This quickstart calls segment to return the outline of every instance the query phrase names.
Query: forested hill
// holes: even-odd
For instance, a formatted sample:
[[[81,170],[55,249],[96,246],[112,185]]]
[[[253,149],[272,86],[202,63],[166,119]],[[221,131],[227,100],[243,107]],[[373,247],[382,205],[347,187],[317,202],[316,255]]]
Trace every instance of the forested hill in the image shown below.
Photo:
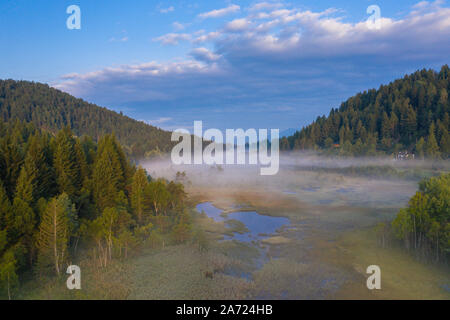
[[[91,104],[44,84],[25,81],[0,80],[0,120],[7,121],[18,119],[24,121],[33,123],[40,128],[54,133],[68,125],[76,136],[88,135],[97,140],[107,134],[114,133],[128,154],[135,158],[141,158],[153,150],[165,152],[171,150],[171,133],[132,119],[123,115],[99,106]]]
[[[381,153],[390,154],[405,150],[415,153],[417,157],[446,158],[450,156],[449,116],[450,110],[450,103],[448,95],[450,91],[450,71],[448,65],[444,65],[439,72],[432,70],[422,70],[406,76],[387,85],[382,85],[378,90],[374,89],[360,93],[350,98],[337,109],[332,109],[328,117],[324,116],[317,118],[315,122],[297,132],[291,136],[280,140],[280,146],[282,150],[324,149],[330,153],[348,155],[373,155]]]

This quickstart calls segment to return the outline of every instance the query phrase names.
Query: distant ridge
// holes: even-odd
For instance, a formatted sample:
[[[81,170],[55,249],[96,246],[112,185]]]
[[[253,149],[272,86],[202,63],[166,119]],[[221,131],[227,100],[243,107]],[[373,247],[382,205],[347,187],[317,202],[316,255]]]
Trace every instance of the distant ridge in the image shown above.
[[[26,81],[0,80],[0,118],[5,121],[9,121],[17,119],[33,123],[38,127],[52,132],[56,132],[68,125],[76,135],[89,135],[96,140],[107,134],[114,133],[129,155],[135,158],[141,158],[150,153],[168,152],[172,146],[170,139],[171,133],[125,116],[103,107],[92,104],[44,84]]]

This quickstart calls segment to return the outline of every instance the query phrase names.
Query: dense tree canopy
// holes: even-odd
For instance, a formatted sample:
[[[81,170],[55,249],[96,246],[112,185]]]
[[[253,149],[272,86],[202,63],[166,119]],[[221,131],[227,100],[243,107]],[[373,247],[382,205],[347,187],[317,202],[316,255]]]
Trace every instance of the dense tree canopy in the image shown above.
[[[185,241],[190,233],[190,222],[185,205],[184,185],[160,179],[153,181],[143,168],[136,168],[126,157],[114,134],[101,136],[97,145],[91,138],[76,138],[69,127],[65,127],[54,135],[37,129],[33,124],[17,121],[6,123],[0,121],[0,296],[6,294],[11,298],[11,288],[16,284],[20,274],[27,270],[38,270],[40,274],[64,274],[65,267],[75,256],[79,242],[84,245],[85,251],[93,253],[92,259],[105,268],[113,258],[126,258],[130,249],[148,241],[153,242],[156,235],[166,235],[175,242]]]
[[[450,68],[445,64],[439,73],[432,70],[422,70],[386,85],[382,85],[378,90],[374,89],[360,93],[344,102],[338,109],[332,109],[328,117],[324,116],[320,117],[313,123],[287,138],[281,138],[280,145],[281,150],[326,149],[348,155],[373,155],[379,153],[391,153],[406,150],[417,153],[421,157],[425,156],[431,158],[448,158],[450,154],[450,102],[448,96],[450,89]]]

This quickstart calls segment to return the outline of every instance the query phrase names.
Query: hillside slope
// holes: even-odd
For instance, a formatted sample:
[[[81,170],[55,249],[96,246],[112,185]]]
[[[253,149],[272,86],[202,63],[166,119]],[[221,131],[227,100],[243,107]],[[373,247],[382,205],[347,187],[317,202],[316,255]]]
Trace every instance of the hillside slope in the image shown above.
[[[44,84],[26,81],[0,80],[0,119],[7,121],[17,119],[33,123],[38,127],[52,132],[56,132],[68,125],[76,135],[87,135],[92,137],[96,140],[107,134],[114,133],[128,154],[136,158],[142,158],[148,152],[152,150],[169,151],[172,145],[170,141],[171,133],[146,124],[110,110],[84,101]]]
[[[419,157],[442,158],[448,158],[450,154],[449,118],[450,108],[450,101],[448,95],[450,91],[450,68],[446,65],[438,72],[431,70],[422,70],[406,76],[387,85],[382,85],[378,90],[374,89],[360,93],[350,98],[337,109],[332,109],[328,117],[324,116],[318,117],[316,121],[287,138],[281,139],[280,144],[282,150],[325,149],[331,153],[337,153],[347,155],[374,155],[380,153],[389,154],[404,150],[412,151]]]

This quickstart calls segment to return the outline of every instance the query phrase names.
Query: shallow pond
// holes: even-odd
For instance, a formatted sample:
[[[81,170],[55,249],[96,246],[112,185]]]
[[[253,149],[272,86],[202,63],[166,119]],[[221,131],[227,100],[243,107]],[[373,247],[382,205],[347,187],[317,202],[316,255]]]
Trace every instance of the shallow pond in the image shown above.
[[[217,208],[210,202],[203,202],[205,203],[201,203],[196,206],[197,211],[201,213],[204,212],[207,216],[211,218],[215,221],[217,222],[221,222],[225,220],[223,216],[221,216],[222,210],[218,208]]]
[[[244,224],[249,231],[245,233],[237,233],[235,232],[233,236],[224,238],[227,240],[236,240],[245,242],[256,241],[269,237],[277,232],[277,230],[282,227],[290,224],[290,219],[283,217],[275,217],[262,215],[254,211],[233,212],[226,215],[222,215],[222,210],[217,208],[209,202],[205,202],[197,205],[197,211],[202,212],[202,211],[209,217],[218,222],[234,220],[237,220]]]

